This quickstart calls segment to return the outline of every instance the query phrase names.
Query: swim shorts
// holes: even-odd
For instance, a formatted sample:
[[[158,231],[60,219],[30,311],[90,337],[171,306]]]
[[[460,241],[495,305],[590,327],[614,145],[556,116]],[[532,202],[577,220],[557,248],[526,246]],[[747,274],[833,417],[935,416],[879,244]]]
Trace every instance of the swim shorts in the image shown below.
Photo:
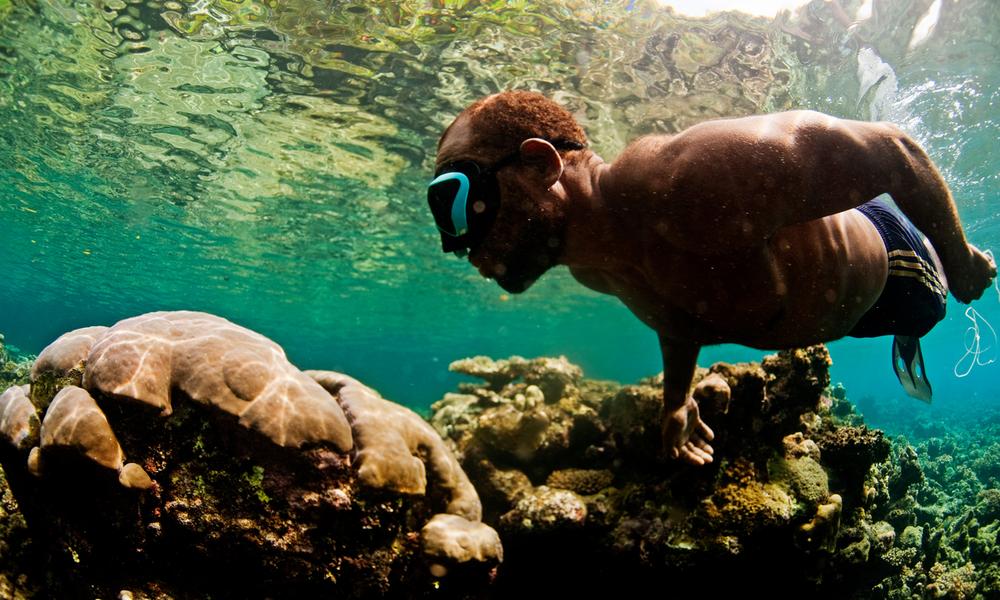
[[[885,335],[913,336],[921,337],[930,331],[945,316],[947,291],[924,243],[924,236],[897,210],[887,202],[876,199],[855,208],[871,221],[879,232],[887,249],[889,264],[888,276],[884,289],[876,302],[862,317],[848,335],[855,337],[873,337]]]

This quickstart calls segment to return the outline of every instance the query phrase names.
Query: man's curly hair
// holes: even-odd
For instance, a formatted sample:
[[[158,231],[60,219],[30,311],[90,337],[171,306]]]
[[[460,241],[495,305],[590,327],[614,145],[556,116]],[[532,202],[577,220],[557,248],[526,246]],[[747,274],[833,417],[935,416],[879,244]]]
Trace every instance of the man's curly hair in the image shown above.
[[[505,154],[516,150],[523,141],[530,138],[542,138],[559,147],[568,143],[578,145],[581,149],[587,145],[586,135],[571,113],[560,105],[541,94],[522,90],[514,90],[499,93],[480,99],[464,110],[460,116],[464,115],[469,118],[476,135],[492,154]],[[447,129],[441,139],[447,135]]]

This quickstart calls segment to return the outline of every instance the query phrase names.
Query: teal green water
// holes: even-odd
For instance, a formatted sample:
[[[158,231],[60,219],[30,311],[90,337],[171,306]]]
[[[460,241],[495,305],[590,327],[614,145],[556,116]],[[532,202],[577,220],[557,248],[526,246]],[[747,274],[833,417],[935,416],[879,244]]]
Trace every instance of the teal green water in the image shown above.
[[[811,107],[843,117],[894,120],[924,144],[950,183],[972,242],[1000,250],[1000,220],[996,203],[1000,165],[1000,4],[992,0],[884,0],[867,11],[860,0],[842,0],[846,22],[823,0],[773,19],[730,13],[702,19],[684,17],[654,3],[558,1],[483,2],[131,1],[0,0],[0,329],[11,343],[34,353],[65,330],[155,310],[184,308],[214,312],[276,339],[299,367],[338,369],[362,379],[394,401],[425,408],[457,383],[446,364],[465,355],[565,354],[593,377],[631,381],[661,369],[656,337],[613,299],[586,291],[561,270],[551,272],[526,294],[509,298],[466,263],[441,254],[423,196],[438,137],[457,112],[480,96],[507,88],[535,89],[551,95],[575,112],[601,155],[610,158],[637,134],[676,131],[706,118]],[[948,317],[923,343],[936,400],[930,408],[904,397],[889,367],[889,339],[847,340],[833,344],[834,376],[878,423],[891,428],[895,419],[976,415],[999,409],[1000,362],[977,367],[964,379],[953,374],[966,349],[964,307],[951,303]],[[704,350],[701,363],[754,359],[759,353],[729,346]],[[991,290],[975,308],[1000,328],[1000,294]],[[982,362],[1000,355],[987,349]]]

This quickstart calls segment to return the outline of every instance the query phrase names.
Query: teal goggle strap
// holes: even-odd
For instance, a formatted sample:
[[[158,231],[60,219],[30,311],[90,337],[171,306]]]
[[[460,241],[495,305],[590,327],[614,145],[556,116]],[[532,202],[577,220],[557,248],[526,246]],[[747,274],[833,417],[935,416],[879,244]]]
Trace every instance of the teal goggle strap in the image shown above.
[[[459,185],[451,204],[450,214],[454,232],[446,230],[439,222],[437,226],[440,231],[454,237],[458,237],[468,232],[467,210],[467,206],[470,184],[468,177],[463,172],[445,172],[433,180],[428,187],[432,187],[439,184],[456,179]]]

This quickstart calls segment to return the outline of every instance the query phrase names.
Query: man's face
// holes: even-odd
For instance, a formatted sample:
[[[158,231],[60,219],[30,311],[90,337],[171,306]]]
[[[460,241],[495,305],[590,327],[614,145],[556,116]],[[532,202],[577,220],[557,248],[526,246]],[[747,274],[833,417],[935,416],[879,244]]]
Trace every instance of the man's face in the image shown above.
[[[504,290],[513,293],[524,292],[539,277],[556,263],[562,239],[561,222],[555,205],[538,182],[536,173],[516,158],[511,163],[498,169],[494,177],[499,189],[499,207],[495,220],[478,242],[469,249],[468,259],[484,277],[495,279]],[[462,114],[451,127],[439,147],[436,165],[436,171],[451,163],[463,160],[475,161],[482,169],[491,169],[502,157],[483,154],[479,149],[489,147],[478,141],[468,118]],[[477,198],[469,198],[470,206],[476,202]]]

